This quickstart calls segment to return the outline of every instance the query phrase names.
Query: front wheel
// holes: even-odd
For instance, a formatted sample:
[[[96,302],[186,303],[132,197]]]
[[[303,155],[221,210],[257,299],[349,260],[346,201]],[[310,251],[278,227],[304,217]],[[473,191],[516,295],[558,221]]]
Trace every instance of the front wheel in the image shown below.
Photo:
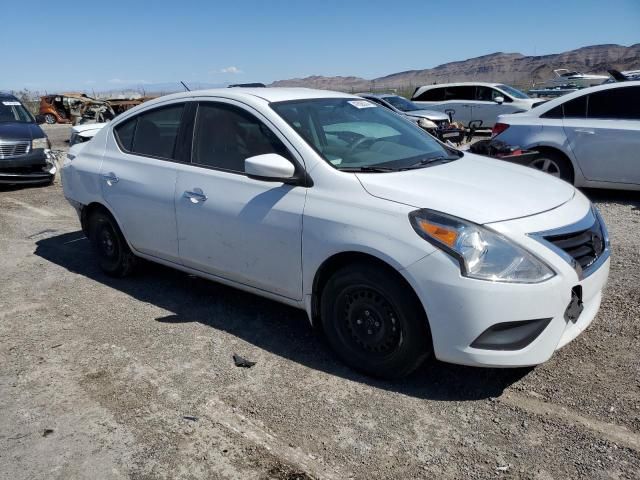
[[[108,275],[116,277],[123,277],[129,275],[133,270],[136,262],[136,258],[130,249],[126,241],[117,224],[110,215],[99,211],[92,214],[89,225],[89,239],[98,258],[100,268]]]
[[[52,113],[48,113],[44,115],[44,119],[47,124],[55,124],[57,120],[55,116],[56,115],[50,114]]]
[[[390,379],[406,376],[417,368],[431,353],[432,348],[427,321],[420,304],[412,292],[389,272],[371,265],[357,264],[342,268],[331,277],[323,290],[321,300],[321,320],[327,340],[344,362],[353,368],[373,376]]]

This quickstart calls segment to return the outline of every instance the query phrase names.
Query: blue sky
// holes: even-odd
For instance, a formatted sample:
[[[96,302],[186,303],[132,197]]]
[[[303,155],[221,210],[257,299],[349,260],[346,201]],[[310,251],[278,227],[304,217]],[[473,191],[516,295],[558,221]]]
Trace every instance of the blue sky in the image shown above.
[[[519,52],[528,55],[554,53],[592,44],[613,43],[628,45],[640,42],[640,0],[552,0],[484,2],[463,0],[411,0],[394,2],[375,0],[223,0],[94,1],[5,0],[1,9],[0,46],[0,90],[27,88],[34,90],[77,89],[100,90],[175,81],[218,83],[259,81],[268,82],[279,79],[312,75],[352,75],[370,78],[405,70],[425,68],[498,51]]]

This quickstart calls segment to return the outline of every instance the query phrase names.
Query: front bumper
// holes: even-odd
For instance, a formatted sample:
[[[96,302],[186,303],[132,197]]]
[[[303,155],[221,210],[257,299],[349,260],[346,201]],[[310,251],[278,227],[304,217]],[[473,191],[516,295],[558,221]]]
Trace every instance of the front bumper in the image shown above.
[[[15,157],[0,159],[0,184],[34,184],[47,183],[51,181],[57,172],[57,168],[54,161],[46,151],[42,149],[38,149],[26,155]]]
[[[536,284],[511,284],[470,279],[461,275],[458,262],[443,252],[437,251],[408,267],[403,272],[421,299],[429,320],[435,355],[440,360],[464,365],[494,367],[516,367],[536,365],[547,361],[555,351],[570,342],[589,326],[597,314],[608,276],[610,262],[608,258],[586,278],[581,279],[573,268],[555,252],[525,234],[535,229],[536,217],[552,228],[561,225],[569,212],[577,210],[586,202],[578,200],[557,209],[565,213],[548,213],[492,226],[516,240],[554,268],[557,274],[547,281]],[[522,348],[509,350],[475,348],[471,346],[485,331],[496,324],[527,321],[536,319],[550,319],[540,334]],[[581,291],[581,299],[584,307],[577,320],[571,321],[564,317],[572,298],[572,291]]]

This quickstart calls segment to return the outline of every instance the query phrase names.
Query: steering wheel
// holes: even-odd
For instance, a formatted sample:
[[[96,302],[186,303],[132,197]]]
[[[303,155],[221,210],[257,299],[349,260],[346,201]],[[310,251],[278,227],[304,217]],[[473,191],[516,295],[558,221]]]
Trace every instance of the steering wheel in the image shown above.
[[[351,145],[349,147],[349,152],[353,152],[354,151],[359,147],[369,143],[372,145],[377,142],[379,141],[379,139],[374,137],[366,137],[366,136],[357,140]]]

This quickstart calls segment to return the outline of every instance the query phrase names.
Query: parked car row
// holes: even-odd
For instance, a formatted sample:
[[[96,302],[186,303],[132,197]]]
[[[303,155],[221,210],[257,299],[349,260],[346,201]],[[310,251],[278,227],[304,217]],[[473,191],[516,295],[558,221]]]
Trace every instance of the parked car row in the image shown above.
[[[430,355],[447,362],[481,366],[516,367],[541,363],[583,331],[596,316],[609,269],[609,243],[605,223],[586,197],[568,183],[539,171],[460,151],[436,139],[387,107],[353,95],[308,89],[246,88],[179,93],[148,102],[117,117],[97,132],[94,140],[73,145],[62,168],[64,195],[72,205],[105,273],[115,276],[128,275],[140,257],[261,295],[304,310],[342,359],[352,367],[372,375],[389,378],[409,374]]]

